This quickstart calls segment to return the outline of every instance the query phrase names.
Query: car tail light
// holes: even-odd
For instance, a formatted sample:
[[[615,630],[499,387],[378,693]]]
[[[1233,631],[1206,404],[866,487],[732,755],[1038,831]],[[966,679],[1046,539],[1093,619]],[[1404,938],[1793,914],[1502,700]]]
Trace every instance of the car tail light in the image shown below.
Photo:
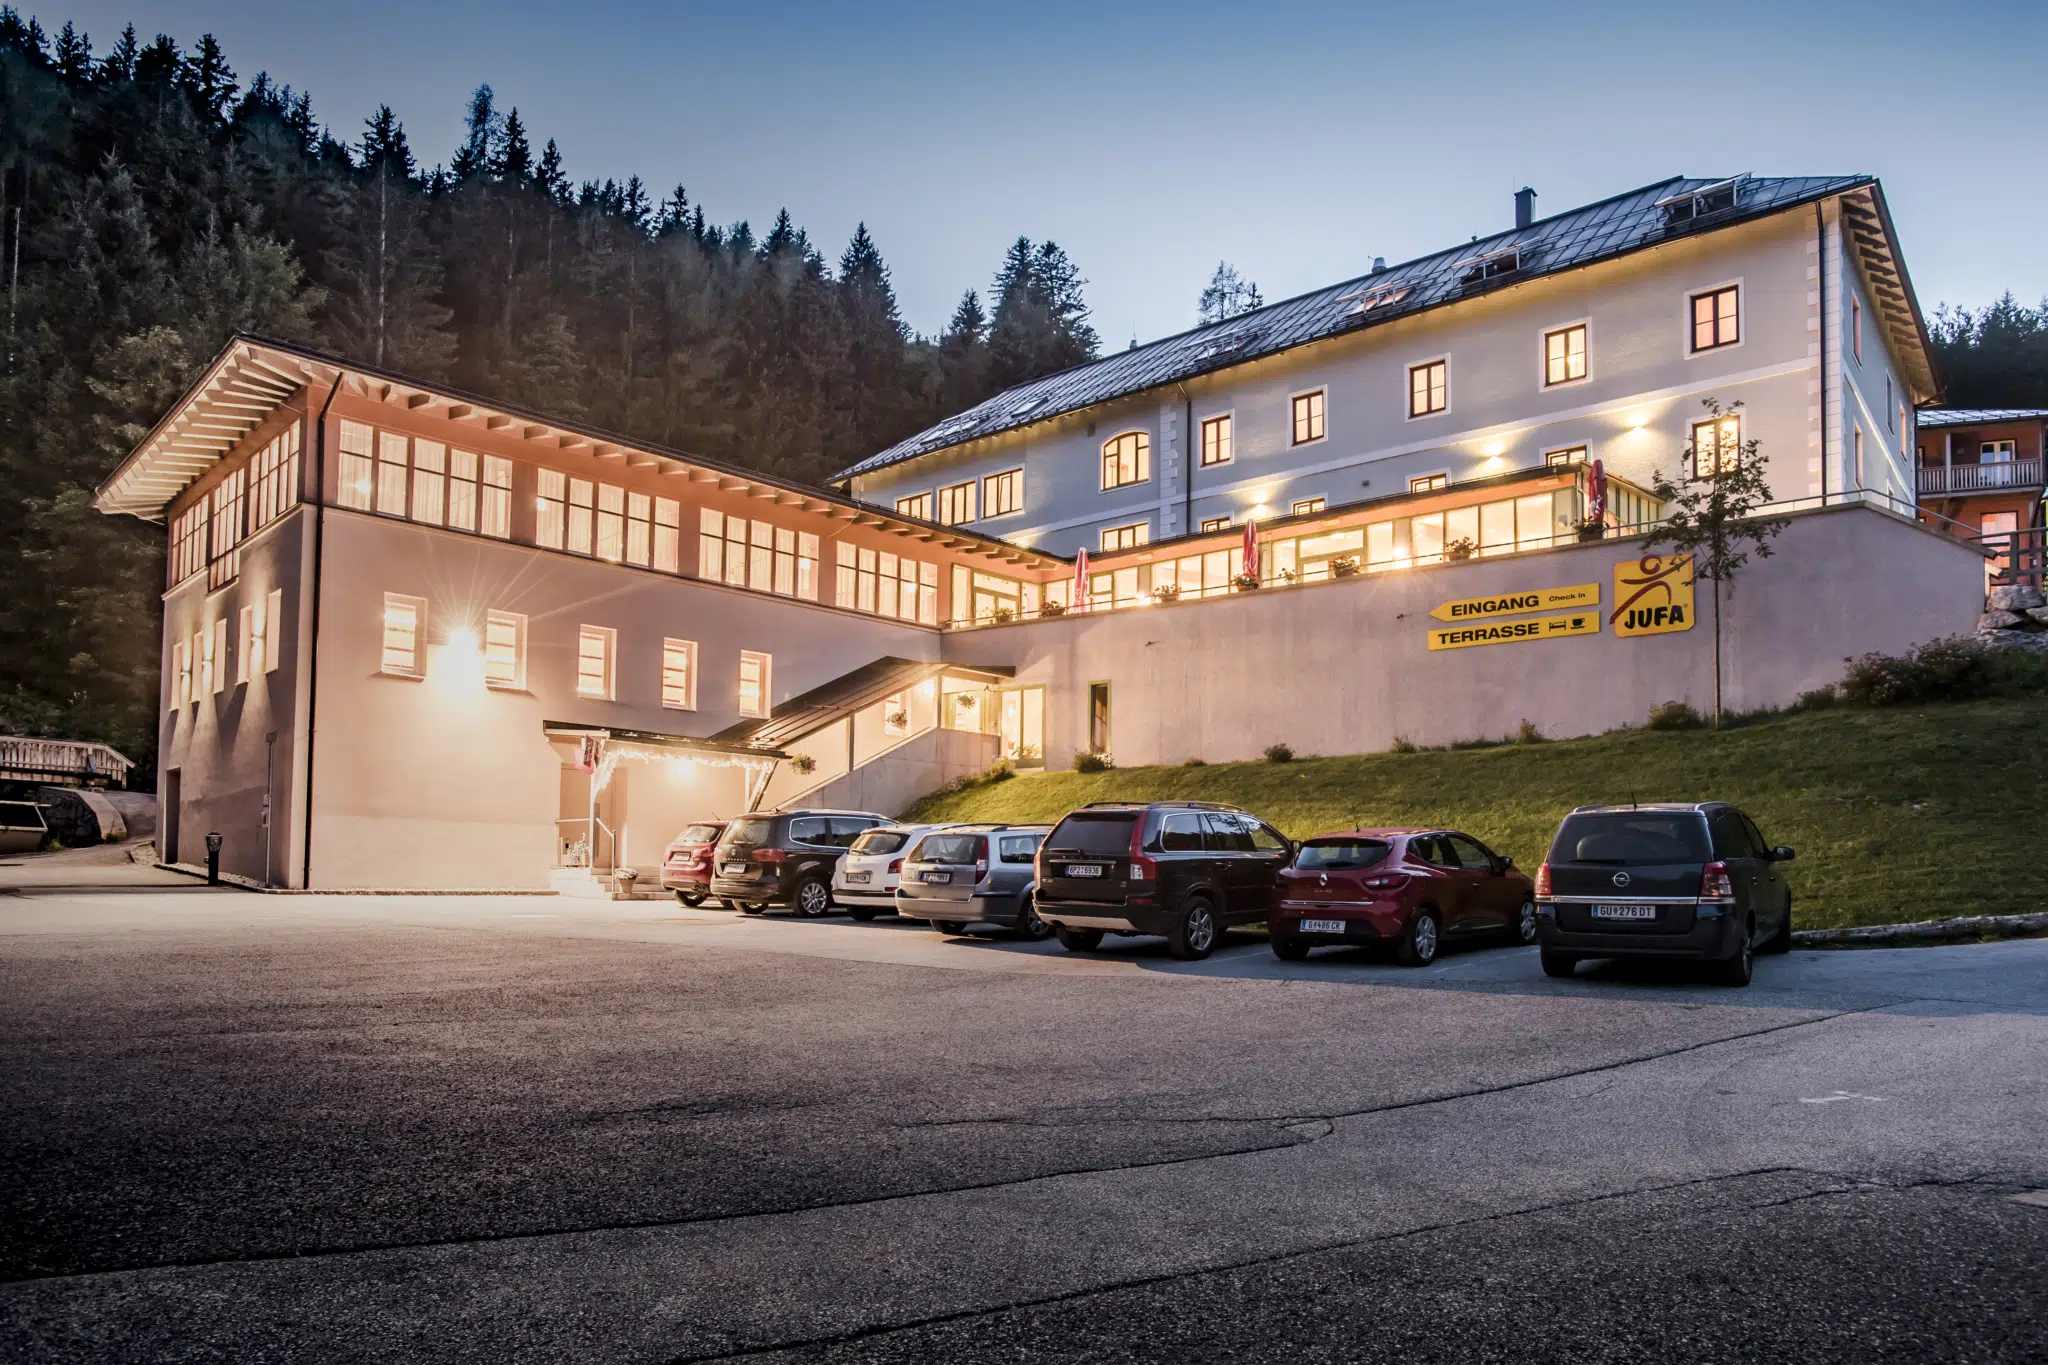
[[[1733,900],[1734,890],[1728,867],[1722,861],[1708,862],[1703,869],[1699,894],[1702,899],[1721,900]]]
[[[752,856],[755,861],[766,864],[778,864],[786,861],[786,853],[783,849],[762,847],[754,850]]]
[[[1128,868],[1128,878],[1132,881],[1151,881],[1157,878],[1157,862],[1152,858],[1142,854],[1133,856]]]
[[[891,861],[888,866],[887,871],[889,875],[893,875],[900,874],[903,864],[903,859],[898,858]]]
[[[1411,879],[1408,874],[1393,873],[1374,876],[1364,879],[1363,885],[1368,889],[1376,891],[1393,891],[1405,887]]]
[[[1534,881],[1534,896],[1541,898],[1546,898],[1552,895],[1552,878],[1550,866],[1546,861],[1538,867]]]

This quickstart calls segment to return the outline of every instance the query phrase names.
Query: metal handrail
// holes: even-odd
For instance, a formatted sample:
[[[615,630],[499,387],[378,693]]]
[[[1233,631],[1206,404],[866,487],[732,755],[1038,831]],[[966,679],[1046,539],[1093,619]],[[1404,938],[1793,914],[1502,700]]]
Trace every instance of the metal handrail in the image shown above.
[[[595,855],[595,830],[601,830],[606,834],[608,842],[608,860],[605,871],[617,873],[617,842],[615,833],[597,816],[583,817],[562,817],[553,822],[559,825],[585,825],[588,831],[586,837],[590,847],[591,861],[588,865],[593,874],[596,870]]]

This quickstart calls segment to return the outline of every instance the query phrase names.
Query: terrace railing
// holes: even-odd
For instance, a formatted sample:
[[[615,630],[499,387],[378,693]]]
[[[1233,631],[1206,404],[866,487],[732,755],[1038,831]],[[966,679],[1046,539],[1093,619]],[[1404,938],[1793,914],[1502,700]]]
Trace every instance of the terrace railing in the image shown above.
[[[0,778],[84,787],[123,786],[134,764],[117,750],[101,742],[10,736],[0,736]]]
[[[1947,466],[1922,466],[1918,471],[1918,491],[1924,495],[1953,495],[2012,489],[2022,489],[2043,486],[2043,463],[2040,458],[1975,464],[1958,464]]]

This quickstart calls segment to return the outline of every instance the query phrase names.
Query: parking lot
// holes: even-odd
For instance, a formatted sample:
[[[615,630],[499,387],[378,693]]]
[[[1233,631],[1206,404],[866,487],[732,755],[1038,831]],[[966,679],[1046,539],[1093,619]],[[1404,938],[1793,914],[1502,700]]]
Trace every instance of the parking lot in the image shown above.
[[[1768,958],[1741,992],[1674,968],[1589,966],[1573,981],[1545,980],[1531,948],[1456,952],[1413,971],[1344,951],[1279,963],[1257,935],[1234,934],[1205,962],[1174,962],[1158,939],[1113,940],[1097,955],[909,927],[543,897],[253,896],[130,870],[0,869],[1,1351],[18,1360],[828,1360],[2039,1359],[2048,1353],[2048,1208],[2014,1198],[2048,1183],[2048,941]]]

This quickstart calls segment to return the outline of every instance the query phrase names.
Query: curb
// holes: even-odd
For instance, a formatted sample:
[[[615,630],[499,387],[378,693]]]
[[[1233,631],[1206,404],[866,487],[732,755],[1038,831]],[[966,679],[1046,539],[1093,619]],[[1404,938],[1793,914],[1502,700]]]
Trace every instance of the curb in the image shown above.
[[[267,886],[253,879],[223,871],[219,876],[219,885],[264,894],[285,895],[356,896],[555,896],[561,894],[553,889],[429,888],[412,889],[398,888],[296,888]],[[198,864],[153,862],[157,869],[194,877],[203,882],[207,879],[206,869]]]
[[[1961,917],[1901,924],[1794,931],[1792,938],[1794,947],[1812,948],[1909,945],[2031,936],[2048,933],[2048,911],[2027,914]]]

